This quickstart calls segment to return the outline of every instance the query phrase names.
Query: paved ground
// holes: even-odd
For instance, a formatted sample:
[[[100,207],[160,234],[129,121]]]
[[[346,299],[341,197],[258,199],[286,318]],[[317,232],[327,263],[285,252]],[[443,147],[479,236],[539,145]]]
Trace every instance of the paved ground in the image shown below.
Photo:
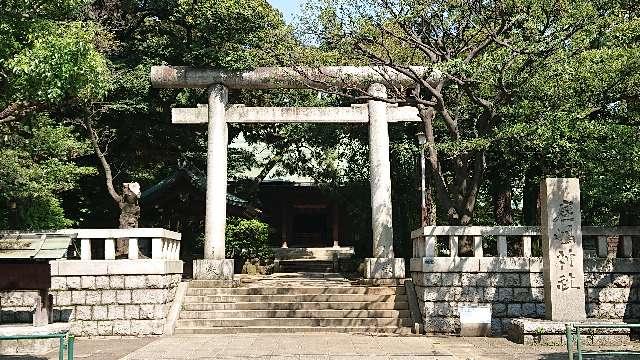
[[[187,359],[216,359],[237,360],[241,359],[270,360],[354,359],[395,360],[403,359],[444,360],[566,360],[567,356],[564,347],[532,347],[514,344],[503,338],[474,338],[407,336],[381,336],[338,334],[317,334],[261,334],[180,336],[156,338],[80,339],[76,342],[76,359],[91,360]],[[57,360],[57,354],[53,352],[44,356],[34,357],[7,357],[7,359],[34,360]],[[638,355],[623,357],[598,357],[598,359],[640,359]],[[640,345],[636,343],[630,347],[640,352]]]

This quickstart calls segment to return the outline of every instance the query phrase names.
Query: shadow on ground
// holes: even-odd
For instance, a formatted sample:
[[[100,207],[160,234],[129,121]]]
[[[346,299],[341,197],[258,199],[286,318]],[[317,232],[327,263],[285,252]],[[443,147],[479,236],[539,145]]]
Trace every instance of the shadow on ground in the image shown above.
[[[640,359],[640,353],[624,355],[607,355],[604,353],[600,354],[594,355],[583,355],[582,359],[585,360],[636,360]],[[541,354],[539,358],[541,360],[570,360],[567,353],[565,352],[563,353]],[[577,354],[574,354],[574,359],[578,359]]]

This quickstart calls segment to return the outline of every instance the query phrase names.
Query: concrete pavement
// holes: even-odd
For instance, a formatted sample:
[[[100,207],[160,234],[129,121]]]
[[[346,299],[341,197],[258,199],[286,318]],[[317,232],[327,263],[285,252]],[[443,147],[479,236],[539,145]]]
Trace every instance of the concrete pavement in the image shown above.
[[[76,359],[89,360],[113,360],[172,359],[176,360],[189,359],[214,359],[237,360],[242,359],[267,360],[310,360],[314,359],[333,360],[353,359],[394,360],[404,359],[443,360],[567,360],[566,349],[562,347],[541,346],[535,347],[516,344],[502,338],[475,338],[412,336],[375,336],[363,334],[314,333],[310,334],[243,334],[221,335],[191,335],[149,338],[137,338],[79,339],[76,343]],[[51,353],[43,357],[17,357],[13,359],[57,359],[57,353]],[[640,346],[637,342],[623,348],[640,351]],[[638,355],[628,357],[607,357],[602,359],[637,359]]]

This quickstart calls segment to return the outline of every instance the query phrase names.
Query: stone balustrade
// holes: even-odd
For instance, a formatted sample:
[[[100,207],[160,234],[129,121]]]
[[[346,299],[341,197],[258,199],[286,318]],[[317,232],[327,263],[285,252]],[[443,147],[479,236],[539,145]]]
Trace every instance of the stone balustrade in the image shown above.
[[[549,310],[545,303],[544,272],[545,267],[543,254],[532,255],[532,245],[537,237],[541,240],[543,235],[539,227],[517,226],[428,226],[412,232],[413,255],[409,265],[426,331],[436,333],[456,333],[460,331],[459,306],[473,304],[491,305],[492,315],[492,334],[497,335],[506,333],[510,328],[512,320],[522,317],[533,318],[548,318]],[[640,269],[637,258],[633,258],[632,244],[640,234],[640,227],[607,227],[581,226],[583,242],[590,249],[582,264],[584,280],[576,284],[586,295],[584,301],[587,319],[609,321],[635,321],[640,318]],[[473,237],[474,255],[465,257],[457,253],[458,243],[465,237]],[[490,239],[497,242],[497,256],[489,256],[481,244]],[[522,242],[522,251],[507,253],[507,246],[516,241]],[[447,239],[451,252],[445,255],[437,249],[447,245],[438,242]],[[560,336],[553,336],[552,341],[561,341]]]
[[[126,239],[128,243],[128,259],[133,260],[138,259],[140,255],[138,246],[141,239],[151,239],[151,258],[158,260],[179,260],[181,234],[179,233],[160,228],[132,228],[128,229],[67,229],[58,231],[59,233],[76,234],[80,242],[80,260],[92,260],[92,243],[99,241],[104,242],[104,260],[115,260],[116,256],[116,239]]]
[[[413,250],[413,258],[426,257],[438,257],[436,246],[438,237],[448,237],[449,243],[449,257],[458,257],[458,246],[460,237],[473,236],[473,257],[484,257],[483,244],[483,238],[496,236],[498,257],[508,257],[507,248],[508,241],[522,241],[522,257],[531,257],[532,237],[541,236],[541,232],[539,226],[426,226],[412,232]],[[609,239],[617,237],[619,248],[621,246],[620,257],[627,258],[632,257],[632,245],[634,236],[640,236],[640,226],[601,227],[593,226],[582,226],[582,233],[583,237],[595,237],[597,241],[597,257],[615,257],[615,253],[611,254]]]
[[[160,228],[133,228],[129,229],[65,229],[57,232],[77,235],[80,257],[68,253],[68,258],[50,261],[51,284],[50,292],[53,297],[53,319],[57,322],[69,322],[71,333],[80,336],[142,336],[163,334],[168,312],[183,274],[183,263],[179,258],[181,234]],[[0,323],[30,322],[35,299],[37,294],[33,291],[9,290],[0,292]],[[121,259],[115,256],[117,239],[126,239],[128,243],[128,257]],[[102,252],[98,242],[104,242],[104,257]]]

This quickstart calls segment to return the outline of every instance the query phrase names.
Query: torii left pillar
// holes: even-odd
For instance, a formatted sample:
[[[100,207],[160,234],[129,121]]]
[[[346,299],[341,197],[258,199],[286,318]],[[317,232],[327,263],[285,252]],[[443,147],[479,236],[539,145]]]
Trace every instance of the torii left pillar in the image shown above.
[[[234,272],[234,260],[225,258],[226,197],[227,187],[227,153],[228,131],[225,115],[228,98],[228,90],[224,85],[214,84],[208,88],[208,130],[207,153],[207,182],[206,197],[205,230],[204,259],[194,260],[193,269],[194,279],[232,279]]]
[[[403,258],[395,258],[393,247],[392,211],[390,165],[389,157],[388,110],[387,104],[381,100],[387,97],[386,87],[379,83],[374,83],[368,89],[368,93],[377,99],[368,100],[369,138],[370,182],[372,222],[373,257],[365,260],[365,278],[374,279],[392,279],[405,278],[405,263]]]

